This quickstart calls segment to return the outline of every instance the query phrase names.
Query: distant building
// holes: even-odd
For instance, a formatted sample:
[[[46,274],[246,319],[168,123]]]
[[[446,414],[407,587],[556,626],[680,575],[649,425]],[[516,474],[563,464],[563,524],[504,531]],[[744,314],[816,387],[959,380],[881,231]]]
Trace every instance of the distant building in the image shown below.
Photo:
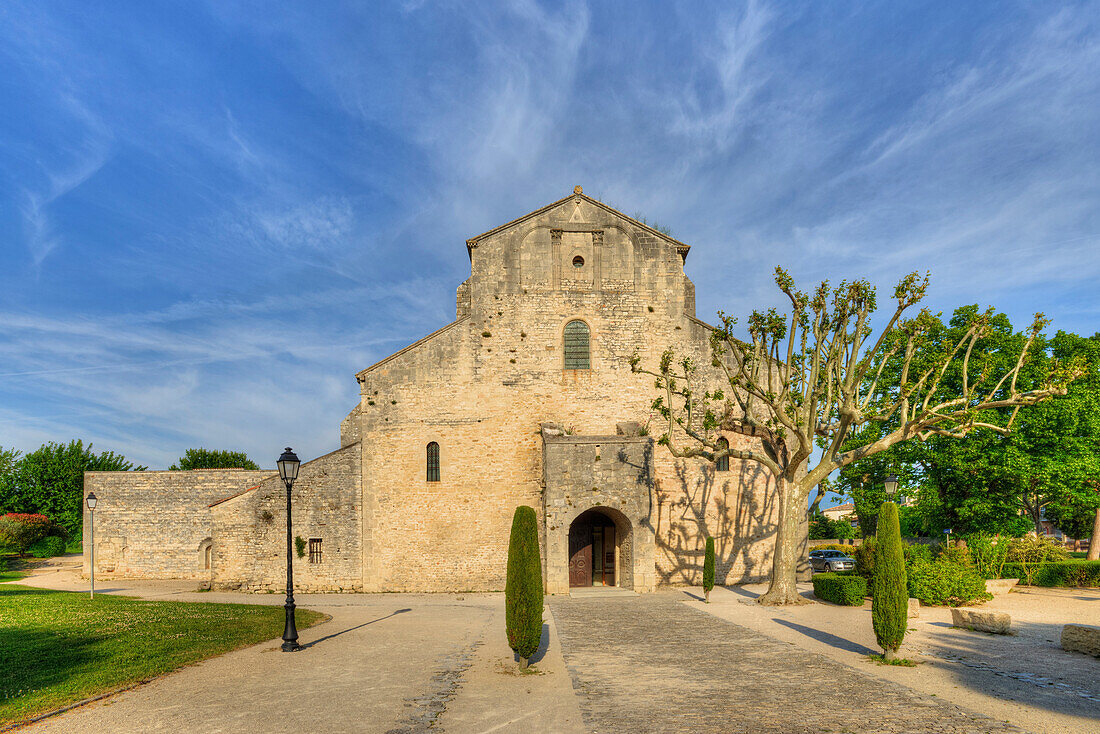
[[[844,519],[849,521],[853,524],[859,524],[855,514],[855,507],[853,503],[849,502],[843,504],[828,508],[821,511],[824,516],[831,520],[835,521]]]

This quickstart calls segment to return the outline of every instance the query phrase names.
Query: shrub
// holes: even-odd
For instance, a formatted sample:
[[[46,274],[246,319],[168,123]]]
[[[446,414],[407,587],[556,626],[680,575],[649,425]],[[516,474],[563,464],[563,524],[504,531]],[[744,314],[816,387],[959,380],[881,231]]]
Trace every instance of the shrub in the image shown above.
[[[1021,538],[1015,538],[1009,541],[1007,556],[1007,561],[1011,563],[1038,563],[1063,561],[1068,559],[1068,553],[1064,546],[1051,540],[1032,535]]]
[[[709,604],[709,594],[715,584],[715,546],[713,537],[706,537],[703,573],[703,585],[705,600]]]
[[[30,547],[53,532],[59,532],[56,527],[45,515],[37,514],[10,513],[0,516],[0,543],[9,546],[12,550],[21,555],[25,554]]]
[[[1006,563],[1002,571],[1002,578],[1021,578],[1021,584],[1048,587],[1100,587],[1100,561],[1075,560],[1077,559],[1036,564]]]
[[[966,540],[968,549],[976,571],[985,579],[996,579],[1001,578],[1002,569],[1007,559],[1009,544],[1007,540],[983,534],[970,535]]]
[[[888,500],[881,507],[878,515],[874,575],[872,583],[872,621],[877,641],[884,651],[884,658],[889,661],[894,658],[903,641],[907,627],[908,609],[908,594],[903,546],[901,539],[897,505]]]
[[[826,572],[814,575],[812,580],[814,593],[818,598],[838,605],[861,606],[864,602],[867,595],[867,581],[862,576],[849,574],[845,572],[839,573]]]
[[[541,637],[544,595],[535,509],[528,506],[520,506],[515,510],[509,545],[505,594],[506,610],[506,628],[509,645],[520,658],[520,669],[526,669],[530,657],[537,651]]]
[[[869,537],[859,546],[855,549],[854,556],[856,563],[856,573],[868,579],[872,578],[874,574],[875,560],[875,538]]]
[[[56,536],[49,536],[39,541],[29,548],[30,555],[40,558],[51,558],[57,556],[64,555],[66,551],[66,543],[64,539]]]
[[[307,544],[304,538],[300,536],[296,536],[294,541],[296,554],[299,559],[304,558],[306,554]]]
[[[919,599],[922,604],[940,606],[944,605],[959,606],[987,600],[993,597],[985,591],[985,581],[974,568],[942,558],[933,561],[917,560],[908,571],[908,596]]]
[[[907,569],[915,563],[919,561],[928,562],[933,562],[934,555],[932,546],[923,544],[907,545],[904,549],[905,562]]]

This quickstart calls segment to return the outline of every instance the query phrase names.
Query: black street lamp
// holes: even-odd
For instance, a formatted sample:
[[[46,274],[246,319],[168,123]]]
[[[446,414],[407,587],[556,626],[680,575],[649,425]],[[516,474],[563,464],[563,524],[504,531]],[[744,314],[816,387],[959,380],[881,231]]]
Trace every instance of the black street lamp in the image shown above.
[[[891,474],[886,477],[884,482],[886,494],[891,501],[893,501],[898,488],[898,478],[896,474]]]
[[[94,556],[94,511],[97,505],[97,498],[93,491],[86,496],[86,501],[89,512],[89,551],[90,555],[89,559],[90,579],[90,598],[94,599],[94,565],[95,561]]]
[[[291,498],[292,486],[298,475],[300,461],[291,448],[287,447],[277,462],[280,476],[283,480],[286,487],[286,520],[287,534],[286,538],[287,556],[287,587],[286,600],[284,605],[285,613],[285,626],[282,638],[283,642],[281,648],[283,652],[292,652],[302,648],[297,642],[298,636],[295,620],[295,605],[293,595],[293,562],[292,539]]]

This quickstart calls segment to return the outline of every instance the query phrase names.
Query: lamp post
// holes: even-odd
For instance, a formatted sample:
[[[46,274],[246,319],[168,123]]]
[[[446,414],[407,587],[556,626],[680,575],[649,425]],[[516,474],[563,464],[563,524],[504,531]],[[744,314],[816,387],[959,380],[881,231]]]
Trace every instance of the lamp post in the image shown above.
[[[896,474],[890,474],[885,479],[884,483],[887,496],[891,501],[894,501],[898,486],[898,478]]]
[[[87,495],[86,501],[89,512],[89,531],[90,535],[89,540],[90,566],[90,598],[94,600],[94,510],[97,504],[97,498],[93,491]]]
[[[281,649],[285,652],[292,652],[302,648],[297,642],[298,636],[295,620],[295,605],[293,595],[293,562],[292,539],[291,498],[292,486],[298,475],[300,461],[291,448],[287,447],[277,462],[280,476],[283,480],[286,488],[286,511],[287,587],[286,600],[284,605],[285,613],[285,624]]]

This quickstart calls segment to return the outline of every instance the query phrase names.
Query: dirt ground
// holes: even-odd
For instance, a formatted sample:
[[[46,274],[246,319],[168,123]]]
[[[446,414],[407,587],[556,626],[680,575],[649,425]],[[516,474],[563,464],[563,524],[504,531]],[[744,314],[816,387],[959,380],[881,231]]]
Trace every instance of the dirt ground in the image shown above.
[[[950,608],[922,607],[919,618],[913,619],[901,655],[920,662],[913,668],[872,664],[866,656],[880,652],[871,625],[870,603],[860,607],[844,607],[822,602],[796,607],[762,607],[751,601],[766,589],[763,584],[713,589],[710,604],[702,603],[701,589],[684,589],[684,603],[810,651],[820,653],[869,674],[901,684],[1039,734],[1100,731],[1100,659],[1060,649],[1061,625],[1072,623],[1100,626],[1100,589],[1052,589],[1025,587],[995,598],[978,608],[1011,614],[1014,635],[1002,636],[952,628]],[[799,584],[804,596],[813,598],[811,584]]]

